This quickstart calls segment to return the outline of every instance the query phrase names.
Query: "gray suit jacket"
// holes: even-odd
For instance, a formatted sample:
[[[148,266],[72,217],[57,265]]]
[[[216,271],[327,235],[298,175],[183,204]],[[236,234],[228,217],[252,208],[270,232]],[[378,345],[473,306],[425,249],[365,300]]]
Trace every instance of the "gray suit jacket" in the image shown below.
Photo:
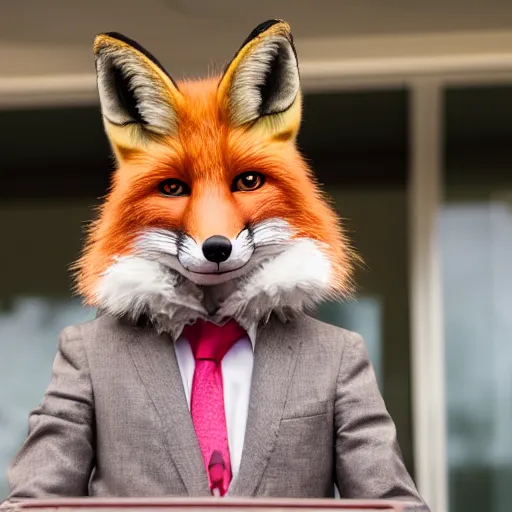
[[[40,406],[31,414],[29,435],[8,471],[11,492],[9,500],[55,496],[209,496],[208,482],[187,404],[172,342],[167,335],[158,335],[148,327],[134,327],[107,315],[87,323],[66,328],[61,335],[51,383]],[[399,498],[422,501],[404,466],[397,443],[395,428],[379,392],[363,341],[359,335],[316,321],[304,315],[286,324],[274,319],[258,330],[247,430],[239,475],[232,483],[229,494],[233,496],[302,497],[333,497],[333,483],[337,481],[341,496],[348,498]]]

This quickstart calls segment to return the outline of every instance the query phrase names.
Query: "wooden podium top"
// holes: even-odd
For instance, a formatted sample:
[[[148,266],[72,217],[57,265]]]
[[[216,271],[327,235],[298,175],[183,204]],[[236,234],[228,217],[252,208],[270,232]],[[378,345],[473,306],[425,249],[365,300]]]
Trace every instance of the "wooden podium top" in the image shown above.
[[[245,499],[223,498],[140,498],[136,499],[112,498],[60,498],[54,499],[21,501],[2,505],[1,509],[16,512],[30,511],[37,512],[62,510],[62,512],[71,512],[75,510],[82,512],[113,512],[117,511],[128,512],[152,512],[155,508],[160,512],[208,512],[212,509],[229,511],[252,512],[312,512],[334,510],[341,510],[349,512],[428,512],[427,508],[417,504],[400,501],[372,500],[303,499]]]

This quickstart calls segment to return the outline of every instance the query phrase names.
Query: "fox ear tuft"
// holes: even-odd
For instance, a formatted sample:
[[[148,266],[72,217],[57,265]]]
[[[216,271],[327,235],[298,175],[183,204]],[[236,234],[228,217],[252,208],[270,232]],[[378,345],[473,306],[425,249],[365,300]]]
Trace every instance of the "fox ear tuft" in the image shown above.
[[[280,117],[280,123],[266,123],[268,128],[285,132],[296,131],[300,122],[300,83],[298,61],[289,24],[279,20],[270,20],[257,26],[243,44],[233,59],[228,65],[219,85],[219,102],[226,112],[231,125],[237,127],[256,123],[267,118]]]
[[[106,33],[96,36],[94,48],[98,88],[102,112],[107,132],[114,146],[118,145],[126,149],[135,149],[153,136],[176,135],[178,122],[176,109],[181,95],[176,85],[160,64],[153,56],[134,41],[117,33]]]

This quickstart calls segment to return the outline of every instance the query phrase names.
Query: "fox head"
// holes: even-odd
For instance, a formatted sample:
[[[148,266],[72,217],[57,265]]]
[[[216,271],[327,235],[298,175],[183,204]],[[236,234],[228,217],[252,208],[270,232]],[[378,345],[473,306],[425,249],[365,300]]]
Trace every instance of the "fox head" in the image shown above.
[[[328,298],[345,295],[350,289],[352,255],[336,217],[317,187],[308,166],[295,145],[301,118],[301,96],[297,55],[288,23],[273,19],[258,26],[244,42],[221,76],[195,81],[174,81],[158,61],[137,43],[117,33],[100,34],[95,38],[94,49],[98,88],[105,129],[118,163],[109,192],[97,220],[91,227],[82,257],[76,264],[78,289],[88,304],[111,314],[136,319],[143,314],[160,330],[177,336],[185,324],[202,317],[219,321],[231,317],[246,325],[262,320],[274,312],[285,316]]]

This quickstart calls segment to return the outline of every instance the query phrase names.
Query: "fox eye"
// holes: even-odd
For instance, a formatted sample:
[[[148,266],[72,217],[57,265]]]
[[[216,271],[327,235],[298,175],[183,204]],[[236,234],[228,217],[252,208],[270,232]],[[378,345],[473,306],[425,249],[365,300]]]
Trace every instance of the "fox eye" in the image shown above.
[[[159,184],[158,188],[160,192],[164,195],[174,197],[184,196],[190,194],[190,189],[187,184],[177,179],[167,179]]]
[[[233,182],[232,187],[232,192],[241,191],[253,191],[259,188],[264,184],[265,180],[264,176],[261,173],[250,171],[241,174],[237,176]]]

